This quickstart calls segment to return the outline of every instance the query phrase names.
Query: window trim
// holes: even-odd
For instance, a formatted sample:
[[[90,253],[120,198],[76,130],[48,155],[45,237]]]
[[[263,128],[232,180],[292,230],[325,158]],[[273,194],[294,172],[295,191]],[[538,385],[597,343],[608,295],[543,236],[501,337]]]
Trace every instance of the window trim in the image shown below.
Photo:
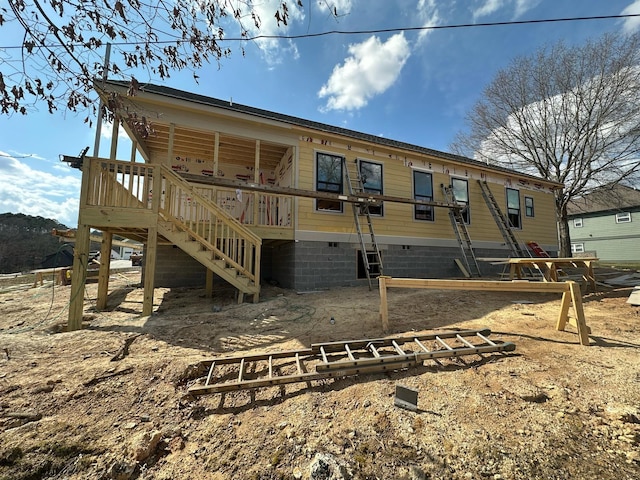
[[[525,217],[530,218],[534,218],[535,216],[535,207],[534,198],[530,196],[524,196],[525,210]],[[528,201],[530,201],[530,205],[528,205]]]
[[[363,187],[365,192],[372,193],[380,195],[384,195],[384,164],[380,162],[377,162],[365,159],[357,158],[357,164],[358,172],[362,178],[361,164],[365,163],[371,165],[380,166],[380,177],[381,188],[380,190],[374,189],[367,189],[363,181]],[[384,206],[381,202],[379,205],[369,205],[369,211],[370,215],[378,217],[384,217]],[[376,208],[380,208],[379,213],[374,213]],[[373,207],[374,211],[371,211]],[[372,190],[370,192],[367,190]]]
[[[621,213],[616,213],[615,219],[617,224],[622,223],[631,223],[632,219],[631,214],[631,212],[619,212]]]
[[[583,217],[573,218],[573,227],[576,228],[582,228],[583,226]]]
[[[520,191],[517,189],[506,187],[505,190],[506,199],[507,215],[507,220],[510,228],[518,230],[522,230],[522,211],[521,204]],[[509,191],[516,192],[518,201],[517,212],[518,225],[514,225],[511,221],[510,214],[510,210],[517,210],[514,208],[509,208]]]
[[[456,177],[450,177],[450,184],[455,201],[458,203],[467,206],[461,211],[464,221],[465,225],[471,225],[470,204],[470,197],[469,182],[468,178]],[[453,188],[453,181],[458,181],[465,182],[466,186],[466,191],[467,201],[462,201],[456,198],[455,197],[455,191]]]
[[[433,201],[434,199],[433,173],[429,171],[425,171],[420,169],[412,169],[412,176],[413,198],[418,201],[418,195],[421,199],[430,198],[424,201]],[[416,194],[416,173],[430,176],[431,188],[431,197],[424,195],[420,195]],[[431,218],[417,218],[417,210],[420,205],[414,205],[413,212],[413,220],[424,222],[435,222],[435,208],[432,206],[424,206],[427,210],[431,212]]]
[[[584,243],[571,243],[571,253],[583,253],[585,252]],[[577,248],[578,246],[582,249],[581,250]]]
[[[314,174],[315,175],[314,182],[315,191],[321,192],[343,194],[344,192],[344,176],[343,165],[345,157],[337,154],[323,151],[315,151]],[[339,192],[335,192],[328,190],[322,190],[318,188],[319,178],[319,156],[322,155],[335,158],[340,160],[340,171],[341,177],[339,187]],[[314,203],[315,207],[315,212],[323,213],[338,214],[344,213],[344,203],[337,200],[334,203],[339,204],[339,209],[319,208],[318,203],[321,199],[315,199]],[[327,202],[334,202],[333,200],[321,200]],[[330,182],[322,182],[326,184]]]

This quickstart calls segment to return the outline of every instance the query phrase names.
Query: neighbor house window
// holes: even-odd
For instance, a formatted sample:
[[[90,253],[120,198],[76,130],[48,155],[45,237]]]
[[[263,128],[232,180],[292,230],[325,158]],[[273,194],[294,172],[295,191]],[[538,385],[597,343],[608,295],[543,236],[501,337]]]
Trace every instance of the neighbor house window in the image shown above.
[[[572,253],[583,253],[584,251],[584,244],[582,243],[572,243],[571,245],[571,249]]]
[[[451,181],[451,186],[453,193],[455,199],[457,203],[467,207],[462,210],[462,216],[464,220],[465,224],[470,224],[469,192],[468,187],[468,182],[466,179],[452,178]]]
[[[360,160],[359,163],[359,168],[361,179],[365,192],[383,196],[383,168],[382,164],[374,163]],[[373,215],[383,215],[383,207],[381,203],[377,205],[369,205],[369,213]]]
[[[579,228],[583,227],[583,219],[581,218],[576,218],[573,220],[573,224],[574,228]]]
[[[522,228],[521,227],[521,219],[520,198],[519,191],[514,189],[506,188],[507,200],[507,214],[510,227],[518,229]]]
[[[316,190],[319,192],[325,192],[339,194],[343,194],[343,157],[324,153],[316,153]],[[342,202],[336,200],[316,199],[316,210],[324,211],[343,212]]]
[[[631,213],[629,212],[624,212],[620,213],[616,213],[616,223],[627,223],[631,222]]]
[[[524,196],[525,204],[525,216],[528,217],[534,217],[534,199],[531,197]]]
[[[433,190],[432,175],[431,173],[414,170],[413,172],[414,194],[414,200],[433,202]],[[434,221],[434,207],[426,205],[414,205],[414,218],[418,220]]]

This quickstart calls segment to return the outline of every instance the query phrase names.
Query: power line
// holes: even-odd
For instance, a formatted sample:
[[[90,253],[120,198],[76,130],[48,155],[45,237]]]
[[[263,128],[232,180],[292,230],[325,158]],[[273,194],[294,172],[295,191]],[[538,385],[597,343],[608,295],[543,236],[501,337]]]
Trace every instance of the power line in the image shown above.
[[[250,37],[242,37],[220,38],[216,42],[228,42],[251,41],[266,39],[275,39],[292,40],[319,37],[333,35],[351,35],[372,34],[389,33],[405,31],[424,31],[482,27],[490,27],[568,22],[622,19],[640,17],[640,14],[630,14],[608,15],[543,19],[520,20],[497,22],[470,23],[412,27],[404,27],[361,30],[330,30],[322,32],[293,35],[257,35]],[[181,39],[144,42],[149,44],[169,44],[185,40]],[[143,42],[109,42],[115,46],[128,46],[139,45]],[[55,43],[37,46],[47,48],[63,46]],[[6,49],[19,49],[24,47],[21,45],[0,47]],[[74,47],[82,47],[84,44],[75,44]]]

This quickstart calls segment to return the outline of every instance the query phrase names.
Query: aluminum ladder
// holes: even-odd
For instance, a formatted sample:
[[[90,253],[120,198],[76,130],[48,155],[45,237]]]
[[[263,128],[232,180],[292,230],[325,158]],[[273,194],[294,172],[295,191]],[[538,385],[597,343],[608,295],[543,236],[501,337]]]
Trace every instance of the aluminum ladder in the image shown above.
[[[354,221],[360,244],[362,260],[370,291],[372,288],[372,277],[383,275],[383,267],[381,255],[376,239],[370,212],[369,207],[370,203],[367,199],[363,180],[359,168],[357,160],[354,160],[355,172],[350,172],[349,164],[345,158],[342,158],[343,169],[349,195],[358,197],[362,194],[361,202],[357,203],[351,203],[354,217]],[[371,250],[367,252],[367,244],[362,230],[360,218],[364,219],[370,240]]]
[[[446,202],[458,207],[449,209],[449,215],[453,230],[455,234],[460,247],[465,268],[470,277],[482,277],[468,232],[462,213],[463,208],[456,200],[451,186],[441,185],[442,190]]]
[[[481,189],[482,195],[499,229],[512,256],[518,258],[528,257],[529,255],[520,245],[511,228],[507,219],[500,208],[486,181],[482,180],[478,180]]]

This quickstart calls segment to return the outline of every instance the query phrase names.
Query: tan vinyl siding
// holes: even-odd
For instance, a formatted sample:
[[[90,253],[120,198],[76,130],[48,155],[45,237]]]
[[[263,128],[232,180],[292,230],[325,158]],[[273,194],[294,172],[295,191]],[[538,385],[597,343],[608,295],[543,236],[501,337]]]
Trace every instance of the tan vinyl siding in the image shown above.
[[[470,238],[474,241],[503,242],[500,232],[483,198],[477,181],[481,176],[481,171],[467,166],[449,164],[449,174],[442,171],[442,160],[412,155],[414,165],[409,165],[402,151],[377,150],[374,155],[365,152],[373,146],[362,143],[351,142],[352,150],[341,147],[350,140],[336,140],[328,136],[323,136],[313,142],[301,141],[299,145],[298,186],[303,189],[315,190],[315,173],[316,151],[344,156],[351,164],[357,159],[383,164],[383,195],[413,198],[413,168],[432,173],[434,201],[444,202],[441,184],[450,185],[451,170],[455,169],[455,177],[468,179],[471,221],[468,227]],[[373,225],[377,236],[411,237],[441,239],[454,239],[447,208],[435,207],[435,221],[414,220],[413,205],[388,202],[384,206],[383,217],[372,216]],[[520,242],[535,241],[540,244],[557,244],[553,193],[520,187],[522,230],[514,230]],[[321,212],[315,211],[315,201],[303,197],[299,201],[298,230],[337,233],[356,233],[350,204],[343,203],[343,213]],[[505,185],[509,180],[506,174],[490,171],[490,175],[502,183],[490,182],[489,187],[502,209],[506,213],[506,196]],[[524,200],[525,195],[534,199],[535,217],[526,217]],[[433,162],[431,170],[428,162]],[[518,180],[512,177],[511,182]]]

